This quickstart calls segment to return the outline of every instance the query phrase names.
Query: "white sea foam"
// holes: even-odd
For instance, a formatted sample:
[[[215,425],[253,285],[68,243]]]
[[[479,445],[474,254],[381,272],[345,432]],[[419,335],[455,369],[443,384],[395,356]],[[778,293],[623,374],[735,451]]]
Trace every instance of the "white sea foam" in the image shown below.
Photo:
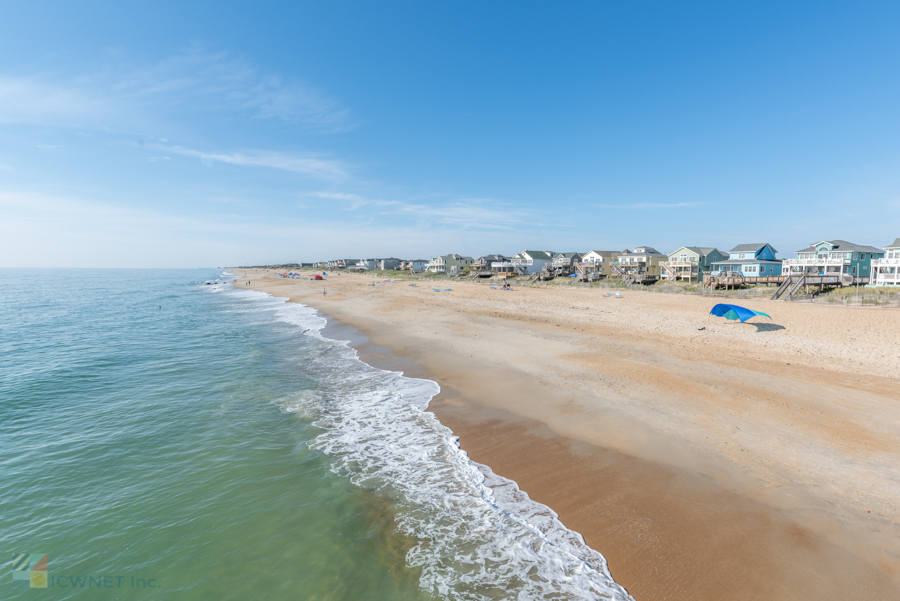
[[[254,311],[274,311],[274,316],[316,339],[315,347],[303,367],[322,385],[319,391],[303,391],[280,405],[283,411],[304,414],[325,431],[310,444],[333,459],[333,470],[358,486],[390,498],[398,509],[396,521],[400,531],[417,541],[407,555],[408,565],[421,569],[420,587],[443,598],[466,600],[503,599],[631,599],[627,592],[613,581],[603,556],[586,545],[581,535],[566,528],[551,509],[530,499],[515,483],[470,460],[450,431],[425,409],[440,389],[436,382],[405,377],[400,373],[376,369],[360,361],[355,350],[346,343],[321,336],[326,319],[313,309],[256,292],[232,289],[233,294],[253,302]]]

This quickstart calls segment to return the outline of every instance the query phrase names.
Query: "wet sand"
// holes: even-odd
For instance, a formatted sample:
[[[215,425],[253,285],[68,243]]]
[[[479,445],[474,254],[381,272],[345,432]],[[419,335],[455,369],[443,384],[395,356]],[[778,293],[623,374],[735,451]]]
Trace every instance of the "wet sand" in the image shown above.
[[[705,317],[717,299],[627,291],[622,299],[602,298],[602,289],[521,289],[510,293],[471,283],[451,282],[452,292],[436,294],[426,282],[411,288],[406,281],[373,288],[366,276],[330,276],[324,299],[321,282],[276,279],[270,274],[254,273],[252,287],[314,307],[346,324],[334,337],[353,340],[369,363],[436,380],[443,390],[429,408],[460,437],[461,448],[559,513],[564,523],[607,557],[613,577],[638,599],[900,599],[900,380],[900,311],[755,302],[744,304],[773,315],[773,323],[760,326],[727,323]]]

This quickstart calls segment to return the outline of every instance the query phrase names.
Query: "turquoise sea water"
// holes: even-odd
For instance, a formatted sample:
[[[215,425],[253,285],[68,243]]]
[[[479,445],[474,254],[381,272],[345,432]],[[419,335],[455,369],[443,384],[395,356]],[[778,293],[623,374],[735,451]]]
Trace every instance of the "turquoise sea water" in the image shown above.
[[[10,562],[16,552],[49,554],[49,589],[36,591],[13,579],[11,562],[0,570],[0,599],[14,599],[324,599],[535,599],[630,598],[608,576],[603,558],[510,483],[467,460],[450,433],[424,410],[438,384],[372,368],[358,361],[352,348],[318,334],[326,320],[311,309],[227,285],[217,270],[3,270],[0,305],[0,546]]]

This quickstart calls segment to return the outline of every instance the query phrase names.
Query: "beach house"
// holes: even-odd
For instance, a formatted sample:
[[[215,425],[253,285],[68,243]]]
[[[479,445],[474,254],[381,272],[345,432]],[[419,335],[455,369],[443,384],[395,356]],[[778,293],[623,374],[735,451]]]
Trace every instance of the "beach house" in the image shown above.
[[[728,259],[729,255],[713,247],[684,246],[669,254],[667,260],[661,264],[661,274],[665,279],[675,281],[702,282],[705,275],[712,271],[714,262]]]
[[[513,257],[510,261],[514,268],[521,273],[530,274],[541,272],[546,264],[552,262],[553,258],[557,253],[550,251],[544,251],[524,250]]]
[[[786,275],[812,274],[825,275],[856,276],[869,277],[873,261],[884,257],[885,251],[875,247],[855,244],[843,240],[819,241],[795,253],[797,258],[784,260],[782,273]]]
[[[430,272],[439,273],[454,274],[469,267],[474,261],[472,257],[457,255],[459,254],[449,254],[433,258],[427,265],[425,270]]]
[[[380,260],[381,259],[372,258],[370,259],[363,259],[357,262],[354,268],[369,271],[376,269]]]
[[[330,269],[342,269],[351,268],[355,267],[359,260],[357,259],[335,259],[326,262],[326,267]]]
[[[729,251],[729,258],[712,262],[712,272],[718,275],[748,277],[779,276],[782,272],[782,262],[776,258],[778,251],[768,243],[752,243],[748,244],[740,244]]]
[[[623,251],[613,251],[591,250],[582,256],[580,268],[585,273],[591,273],[598,274],[604,277],[610,277],[612,271],[612,267],[615,257],[623,253]]]
[[[429,261],[424,259],[418,259],[416,260],[405,260],[401,262],[400,267],[401,270],[417,272],[421,272],[425,270],[425,268]]]
[[[872,263],[872,278],[871,285],[876,286],[900,286],[900,238],[897,238],[893,243],[884,248],[884,256],[880,258],[876,258]]]
[[[401,260],[397,258],[387,258],[378,260],[377,264],[377,268],[381,270],[395,270],[400,268]]]
[[[480,256],[476,261],[473,262],[471,266],[473,270],[482,272],[491,270],[494,263],[508,262],[509,258],[505,256],[497,254]]]
[[[667,256],[660,253],[652,247],[646,246],[640,246],[630,250],[626,250],[616,255],[612,266],[613,276],[654,276],[659,277],[661,270],[660,264],[667,259]]]
[[[570,268],[574,269],[575,264],[581,262],[584,253],[572,252],[568,252],[566,253],[559,253],[555,254],[550,264],[554,268]]]

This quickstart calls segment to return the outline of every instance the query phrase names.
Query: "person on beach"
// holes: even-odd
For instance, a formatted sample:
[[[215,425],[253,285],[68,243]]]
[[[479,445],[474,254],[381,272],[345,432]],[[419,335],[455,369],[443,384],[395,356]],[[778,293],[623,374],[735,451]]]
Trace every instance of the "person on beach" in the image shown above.
[[[327,290],[323,288],[323,296],[327,296]]]

